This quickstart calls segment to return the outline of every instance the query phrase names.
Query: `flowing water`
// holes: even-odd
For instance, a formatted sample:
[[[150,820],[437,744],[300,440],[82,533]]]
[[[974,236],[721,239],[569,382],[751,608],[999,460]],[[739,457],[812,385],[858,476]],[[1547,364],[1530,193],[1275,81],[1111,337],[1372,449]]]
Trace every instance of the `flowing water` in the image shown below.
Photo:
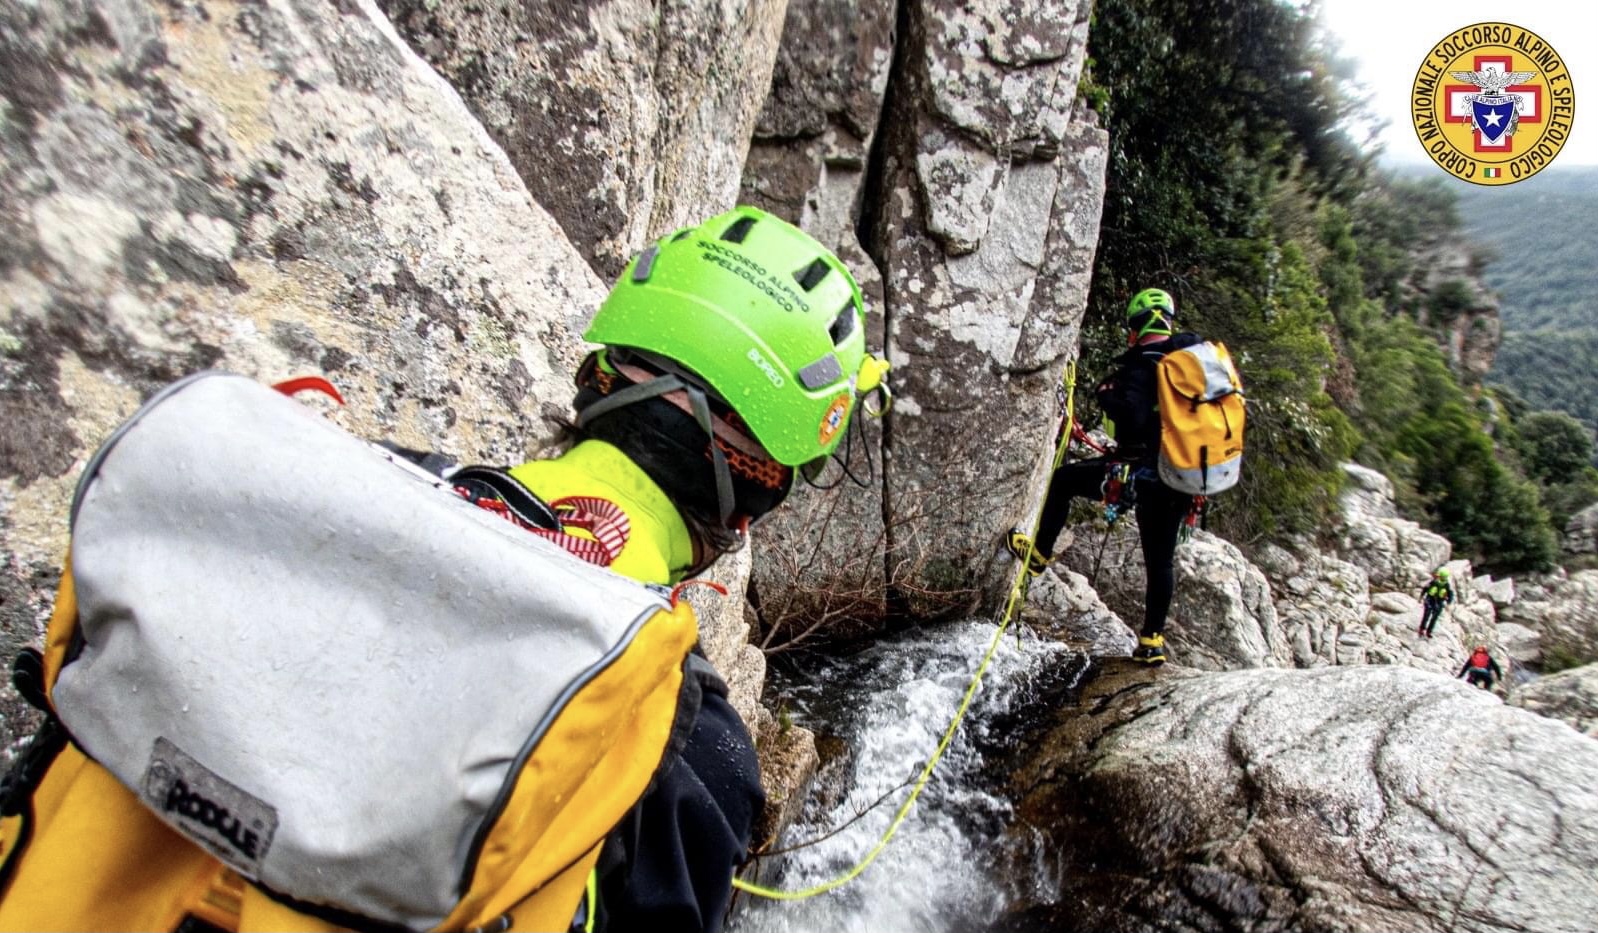
[[[997,793],[1004,776],[984,773],[983,748],[1003,747],[1005,736],[994,733],[995,720],[1023,707],[1041,685],[1077,675],[1083,656],[1058,643],[1026,637],[1018,648],[1014,635],[1007,632],[962,726],[913,809],[883,853],[862,875],[837,890],[800,901],[774,901],[743,894],[727,925],[728,933],[882,933],[980,930],[990,924],[1020,885],[1041,894],[1051,884],[1037,871],[1017,871],[1004,856],[1011,805]],[[826,668],[772,681],[798,723],[845,740],[851,753],[826,767],[801,821],[786,833],[778,847],[788,847],[827,834],[869,808],[867,814],[819,843],[766,862],[763,884],[791,891],[826,882],[848,871],[877,844],[910,791],[908,784],[934,752],[997,629],[989,622],[967,622],[919,630],[879,643],[855,657],[828,660]],[[836,789],[827,803],[829,782]]]

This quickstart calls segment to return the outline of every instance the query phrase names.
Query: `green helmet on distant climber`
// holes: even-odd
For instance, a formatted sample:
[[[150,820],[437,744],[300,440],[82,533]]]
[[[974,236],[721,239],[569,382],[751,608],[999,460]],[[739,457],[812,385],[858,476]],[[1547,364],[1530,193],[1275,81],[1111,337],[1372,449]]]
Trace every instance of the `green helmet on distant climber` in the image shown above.
[[[1168,335],[1172,333],[1172,322],[1176,314],[1175,302],[1170,294],[1161,289],[1149,288],[1138,292],[1128,304],[1126,313],[1128,329],[1138,338],[1149,334],[1161,334]]]

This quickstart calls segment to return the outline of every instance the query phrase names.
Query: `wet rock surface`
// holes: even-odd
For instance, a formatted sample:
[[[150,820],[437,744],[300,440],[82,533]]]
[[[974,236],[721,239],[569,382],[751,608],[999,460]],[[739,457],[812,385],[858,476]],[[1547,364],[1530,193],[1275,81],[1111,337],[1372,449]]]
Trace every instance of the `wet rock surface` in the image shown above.
[[[1440,677],[1393,666],[1200,674],[1168,668],[1152,674],[1123,661],[1105,664],[1075,702],[1046,715],[1035,734],[1020,737],[1011,784],[1019,803],[1012,838],[1040,837],[1062,889],[1050,902],[1019,905],[997,928],[1007,930],[1313,930],[1317,931],[1500,930],[1574,931],[1586,928],[1598,903],[1589,868],[1598,851],[1598,794],[1588,777],[1598,765],[1598,743],[1550,720],[1507,707],[1489,694]]]

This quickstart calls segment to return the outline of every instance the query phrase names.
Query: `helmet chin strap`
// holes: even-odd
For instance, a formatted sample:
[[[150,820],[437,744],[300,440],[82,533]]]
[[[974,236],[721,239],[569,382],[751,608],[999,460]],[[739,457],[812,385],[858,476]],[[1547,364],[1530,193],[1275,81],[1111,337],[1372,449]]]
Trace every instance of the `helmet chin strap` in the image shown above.
[[[577,427],[582,428],[600,415],[633,404],[680,390],[687,396],[689,404],[688,412],[705,432],[715,472],[719,514],[721,526],[739,532],[739,538],[743,541],[747,522],[734,526],[732,520],[735,504],[733,485],[725,455],[714,442],[716,435],[715,425],[704,390],[674,374],[654,376],[637,369],[636,375],[650,377],[611,393],[577,413]],[[634,378],[634,373],[626,372],[629,379]]]

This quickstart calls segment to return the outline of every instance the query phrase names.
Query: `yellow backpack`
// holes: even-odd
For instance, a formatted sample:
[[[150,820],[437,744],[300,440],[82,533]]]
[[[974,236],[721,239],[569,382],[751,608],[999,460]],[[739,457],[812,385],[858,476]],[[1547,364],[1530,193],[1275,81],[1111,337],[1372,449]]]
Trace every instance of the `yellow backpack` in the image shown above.
[[[356,928],[565,930],[578,914],[603,838],[644,792],[698,701],[683,675],[698,628],[689,606],[585,562],[459,497],[446,482],[341,430],[290,399],[245,378],[207,373],[176,383],[151,400],[109,439],[86,468],[73,503],[71,551],[41,659],[19,661],[19,683],[49,705],[49,721],[8,781],[0,815],[0,929],[309,929]]]
[[[1156,366],[1161,429],[1161,445],[1158,461],[1159,478],[1170,488],[1194,495],[1212,495],[1236,485],[1241,473],[1245,408],[1241,380],[1224,343],[1205,341],[1165,354]]]

